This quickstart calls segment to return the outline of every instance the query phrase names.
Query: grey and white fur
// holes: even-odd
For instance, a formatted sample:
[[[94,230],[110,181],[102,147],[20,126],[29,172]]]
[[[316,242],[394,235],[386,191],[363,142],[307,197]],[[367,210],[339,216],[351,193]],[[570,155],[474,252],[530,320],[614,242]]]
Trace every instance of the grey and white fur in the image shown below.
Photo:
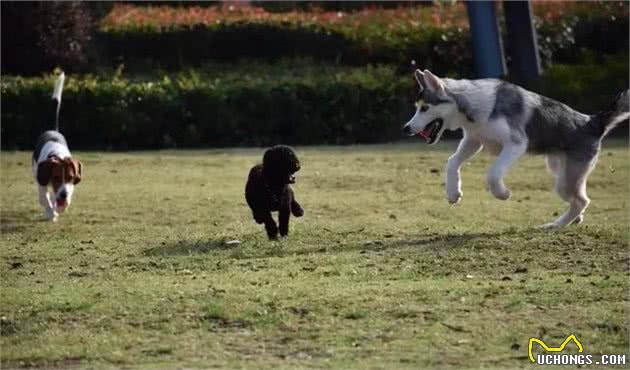
[[[589,115],[578,112],[564,104],[501,80],[493,79],[474,80],[439,78],[427,70],[413,72],[420,87],[420,97],[415,115],[402,127],[405,134],[422,136],[430,144],[437,143],[445,130],[463,129],[463,137],[456,151],[448,160],[446,168],[446,195],[451,204],[458,203],[462,198],[460,171],[462,164],[484,148],[497,157],[487,173],[487,188],[497,199],[508,200],[512,192],[504,185],[503,178],[520,157],[527,152],[545,155],[547,167],[555,179],[555,190],[563,200],[569,203],[569,209],[555,220],[542,226],[546,228],[577,224],[583,222],[583,214],[590,201],[586,192],[586,182],[588,176],[596,164],[603,137],[614,127],[630,117],[629,108],[629,90],[620,93],[608,108],[594,115]]]

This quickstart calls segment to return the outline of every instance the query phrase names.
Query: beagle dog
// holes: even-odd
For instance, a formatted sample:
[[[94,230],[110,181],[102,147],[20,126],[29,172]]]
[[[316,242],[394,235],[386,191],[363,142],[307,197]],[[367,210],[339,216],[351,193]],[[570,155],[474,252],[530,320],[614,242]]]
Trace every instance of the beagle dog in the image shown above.
[[[38,137],[33,155],[33,175],[38,185],[39,201],[44,210],[44,215],[47,220],[56,221],[59,214],[65,210],[70,204],[75,186],[81,181],[82,171],[82,165],[80,161],[73,159],[64,136],[58,130],[59,126],[58,121],[61,102],[61,94],[65,77],[62,72],[55,84],[53,95],[53,108],[56,112],[55,119],[55,130],[46,131]],[[49,193],[49,187],[53,189]]]

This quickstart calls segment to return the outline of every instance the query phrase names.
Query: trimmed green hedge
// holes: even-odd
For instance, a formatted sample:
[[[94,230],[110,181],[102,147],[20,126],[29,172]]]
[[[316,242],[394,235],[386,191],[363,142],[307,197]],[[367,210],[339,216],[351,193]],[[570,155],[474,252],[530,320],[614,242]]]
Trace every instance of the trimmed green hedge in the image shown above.
[[[617,93],[625,90],[630,89],[630,82],[628,74],[629,59],[628,54],[606,55],[597,55],[593,53],[582,53],[579,59],[582,63],[575,65],[555,65],[544,72],[544,76],[537,86],[532,86],[533,90],[558,100],[583,112],[591,114],[608,107]],[[627,133],[627,127],[623,130]]]
[[[578,64],[584,62],[580,55],[585,52],[604,54],[616,54],[622,52],[628,53],[629,37],[628,31],[629,23],[627,16],[614,17],[596,14],[592,15],[586,15],[566,17],[555,23],[544,23],[539,20],[535,21],[538,32],[538,43],[540,55],[544,64],[560,63],[565,64]]]
[[[212,66],[159,79],[129,80],[116,77],[108,80],[88,76],[80,79],[69,76],[64,91],[61,118],[61,128],[76,149],[133,149],[179,147],[262,146],[281,142],[289,144],[339,144],[384,142],[401,139],[400,126],[411,117],[417,88],[411,74],[398,75],[391,67],[345,68],[284,62],[273,66],[256,64]],[[628,55],[613,56],[585,56],[585,63],[577,66],[557,65],[547,70],[541,82],[534,90],[568,104],[586,113],[593,113],[608,106],[618,92],[628,88]],[[2,111],[2,148],[31,149],[36,136],[53,122],[46,114],[54,78],[13,78],[3,78],[1,85]]]
[[[370,64],[391,64],[400,71],[407,71],[412,61],[439,74],[473,75],[472,51],[463,4],[427,6],[411,5],[405,8],[343,14],[315,12],[292,12],[285,14],[269,14],[257,8],[231,12],[222,7],[184,9],[162,6],[154,7],[114,5],[89,43],[77,46],[86,62],[66,63],[36,47],[37,37],[20,16],[28,18],[31,5],[3,4],[3,10],[11,10],[16,20],[3,23],[3,74],[31,74],[49,70],[61,62],[66,70],[77,72],[96,72],[109,71],[123,64],[127,71],[139,73],[152,69],[176,71],[205,64],[210,61],[233,62],[248,58],[270,63],[283,58],[306,57],[338,65],[363,66]],[[628,3],[607,3],[600,6],[585,4],[564,10],[559,16],[536,18],[539,49],[544,66],[557,63],[571,64],[579,63],[579,55],[585,50],[608,54],[628,51]],[[101,14],[103,5],[90,5],[84,6]],[[204,14],[203,9],[215,9]],[[6,50],[5,44],[14,48]]]
[[[440,74],[457,73],[468,75],[473,72],[473,61],[468,33],[461,29],[444,30],[426,26],[419,31],[382,33],[370,33],[351,35],[335,30],[331,30],[315,24],[305,25],[270,23],[252,23],[242,22],[207,26],[199,25],[188,28],[170,30],[162,32],[153,30],[118,30],[102,31],[97,34],[96,39],[112,68],[122,63],[130,71],[140,71],[152,68],[158,68],[173,71],[199,66],[213,60],[225,62],[248,58],[271,62],[287,57],[309,57],[317,60],[352,66],[363,66],[369,64],[392,64],[401,69],[409,68],[412,60]]]
[[[237,73],[211,78],[193,73],[151,82],[135,82],[119,79],[106,81],[94,78],[68,79],[64,90],[61,123],[62,130],[72,142],[73,148],[115,149],[140,148],[232,146],[267,145],[280,142],[295,144],[333,144],[382,142],[400,137],[400,127],[413,111],[413,78],[396,76],[391,68],[364,68],[360,69],[306,71],[300,76],[276,74],[261,74],[242,69]],[[54,78],[7,78],[2,80],[2,148],[30,148],[35,137],[51,119],[45,116]]]
[[[412,60],[440,74],[472,75],[473,69],[472,50],[468,28],[461,26],[439,27],[421,21],[412,22],[407,13],[405,20],[386,22],[378,18],[370,21],[360,18],[354,26],[352,22],[329,23],[296,17],[283,22],[276,19],[258,20],[232,20],[228,18],[221,21],[187,25],[129,24],[104,27],[96,36],[97,44],[102,47],[104,58],[113,67],[123,62],[128,70],[135,71],[151,68],[160,68],[173,71],[214,61],[234,61],[243,58],[250,58],[268,62],[288,57],[309,57],[317,60],[344,65],[391,64],[400,70],[408,68]],[[554,22],[536,18],[540,54],[544,67],[555,63],[572,64],[579,63],[579,56],[584,50],[609,54],[628,51],[628,17],[611,17],[610,10],[587,13],[581,8],[572,13],[567,13]],[[401,18],[406,13],[400,9]],[[627,12],[627,6],[619,12]],[[416,11],[418,16],[424,13]],[[388,13],[385,17],[394,17]]]

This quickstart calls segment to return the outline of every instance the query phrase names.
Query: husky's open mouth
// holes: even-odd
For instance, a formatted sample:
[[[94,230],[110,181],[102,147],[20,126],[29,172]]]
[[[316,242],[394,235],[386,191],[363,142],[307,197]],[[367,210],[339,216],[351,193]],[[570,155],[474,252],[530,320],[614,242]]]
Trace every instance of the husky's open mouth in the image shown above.
[[[437,137],[442,128],[443,124],[443,119],[439,118],[432,121],[425,126],[424,130],[420,131],[417,135],[425,139],[428,144],[434,143],[437,139]]]

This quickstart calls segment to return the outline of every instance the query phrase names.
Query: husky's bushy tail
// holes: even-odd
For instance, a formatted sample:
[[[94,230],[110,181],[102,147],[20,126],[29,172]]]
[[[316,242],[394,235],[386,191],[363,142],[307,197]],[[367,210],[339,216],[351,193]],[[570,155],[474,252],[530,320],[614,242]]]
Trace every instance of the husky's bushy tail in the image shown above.
[[[603,136],[619,124],[630,118],[630,90],[626,90],[618,94],[612,104],[606,109],[596,114],[591,117],[590,125],[596,129],[599,135]]]
[[[55,82],[54,90],[53,90],[51,106],[51,110],[54,114],[55,118],[55,131],[59,131],[59,116],[61,104],[61,99],[63,87],[65,79],[65,75],[62,71]]]

